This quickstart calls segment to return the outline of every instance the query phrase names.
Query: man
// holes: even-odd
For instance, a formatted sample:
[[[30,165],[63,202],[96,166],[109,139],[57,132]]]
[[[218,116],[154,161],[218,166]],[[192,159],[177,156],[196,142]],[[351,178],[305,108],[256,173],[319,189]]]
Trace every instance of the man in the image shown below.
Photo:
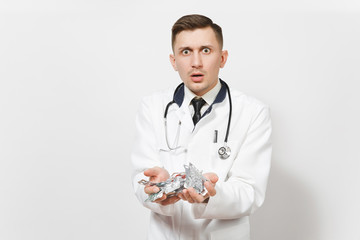
[[[179,19],[172,28],[172,44],[173,52],[170,56],[170,61],[175,71],[178,71],[183,84],[176,89],[157,93],[143,99],[136,121],[137,133],[136,141],[132,156],[133,171],[133,185],[137,197],[142,204],[151,210],[151,217],[148,238],[157,240],[166,239],[250,239],[249,215],[263,204],[270,166],[271,150],[270,136],[272,131],[268,107],[260,102],[237,91],[228,89],[226,83],[219,79],[219,71],[226,63],[228,52],[222,49],[223,41],[221,28],[203,15],[187,15]],[[185,171],[183,165],[190,163],[205,172],[207,194],[199,194],[192,188],[185,189],[176,196],[168,197],[164,195],[153,202],[144,202],[150,194],[157,193],[160,189],[156,186],[142,186],[137,183],[146,176],[153,182],[161,182],[167,180],[172,173]],[[230,147],[231,152],[226,152],[225,156],[220,156],[220,147]],[[167,124],[162,120],[165,113]]]

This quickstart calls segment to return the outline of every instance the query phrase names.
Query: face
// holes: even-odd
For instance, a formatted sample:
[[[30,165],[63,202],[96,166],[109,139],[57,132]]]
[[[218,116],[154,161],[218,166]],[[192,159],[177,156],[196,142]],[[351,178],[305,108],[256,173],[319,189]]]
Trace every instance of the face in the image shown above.
[[[223,68],[227,60],[228,52],[222,50],[214,32],[211,27],[198,29],[181,31],[176,37],[173,49],[174,53],[170,55],[170,60],[175,71],[178,71],[181,78],[185,85],[194,93],[199,96],[203,95],[213,88],[216,84],[218,80],[218,76],[220,68]]]

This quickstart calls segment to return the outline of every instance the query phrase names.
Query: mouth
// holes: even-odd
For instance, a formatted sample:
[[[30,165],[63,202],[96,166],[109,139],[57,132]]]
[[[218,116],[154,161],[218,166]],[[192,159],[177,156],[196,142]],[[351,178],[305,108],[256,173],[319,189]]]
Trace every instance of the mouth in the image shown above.
[[[204,74],[200,73],[194,73],[190,75],[190,76],[192,80],[192,81],[197,82],[201,82],[203,80],[204,76]]]

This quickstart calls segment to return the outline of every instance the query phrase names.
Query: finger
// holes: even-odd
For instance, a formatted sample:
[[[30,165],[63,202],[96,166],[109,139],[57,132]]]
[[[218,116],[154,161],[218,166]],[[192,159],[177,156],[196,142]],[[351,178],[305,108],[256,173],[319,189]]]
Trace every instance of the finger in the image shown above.
[[[179,192],[177,196],[181,199],[186,201],[186,200],[182,192],[180,192],[180,194]]]
[[[194,201],[190,195],[189,191],[190,187],[189,189],[185,189],[184,188],[183,193],[185,200],[189,202],[190,203],[194,203]]]
[[[164,206],[168,205],[173,204],[180,200],[180,198],[176,196],[172,197],[171,197],[159,202],[159,204],[163,205]]]
[[[167,196],[165,194],[160,198],[159,198],[152,202],[159,203],[163,201],[166,200]]]
[[[154,168],[150,168],[144,171],[144,175],[148,177],[156,176],[160,174],[160,168],[158,167],[152,167]]]
[[[212,183],[216,183],[218,180],[218,176],[214,173],[205,173],[204,176],[206,178],[212,182]]]
[[[205,182],[204,185],[206,189],[207,190],[209,195],[211,196],[215,196],[216,194],[215,186],[209,182]]]
[[[195,191],[195,189],[191,188],[189,189],[188,190],[189,194],[191,197],[194,203],[200,203],[204,201],[205,200],[203,196]]]
[[[159,192],[161,190],[156,186],[146,186],[144,189],[145,193],[147,194],[151,194]]]

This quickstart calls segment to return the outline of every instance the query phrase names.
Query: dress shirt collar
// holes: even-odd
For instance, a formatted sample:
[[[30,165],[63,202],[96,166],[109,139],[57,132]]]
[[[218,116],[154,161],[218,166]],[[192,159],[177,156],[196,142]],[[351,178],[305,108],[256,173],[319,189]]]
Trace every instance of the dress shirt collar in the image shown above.
[[[221,88],[221,84],[219,80],[218,80],[216,85],[212,89],[202,96],[198,96],[198,97],[202,97],[205,101],[207,106],[209,106],[213,103]],[[197,97],[197,95],[192,92],[189,88],[185,86],[184,91],[185,94],[183,103],[187,105],[190,105],[191,101],[194,97]]]

